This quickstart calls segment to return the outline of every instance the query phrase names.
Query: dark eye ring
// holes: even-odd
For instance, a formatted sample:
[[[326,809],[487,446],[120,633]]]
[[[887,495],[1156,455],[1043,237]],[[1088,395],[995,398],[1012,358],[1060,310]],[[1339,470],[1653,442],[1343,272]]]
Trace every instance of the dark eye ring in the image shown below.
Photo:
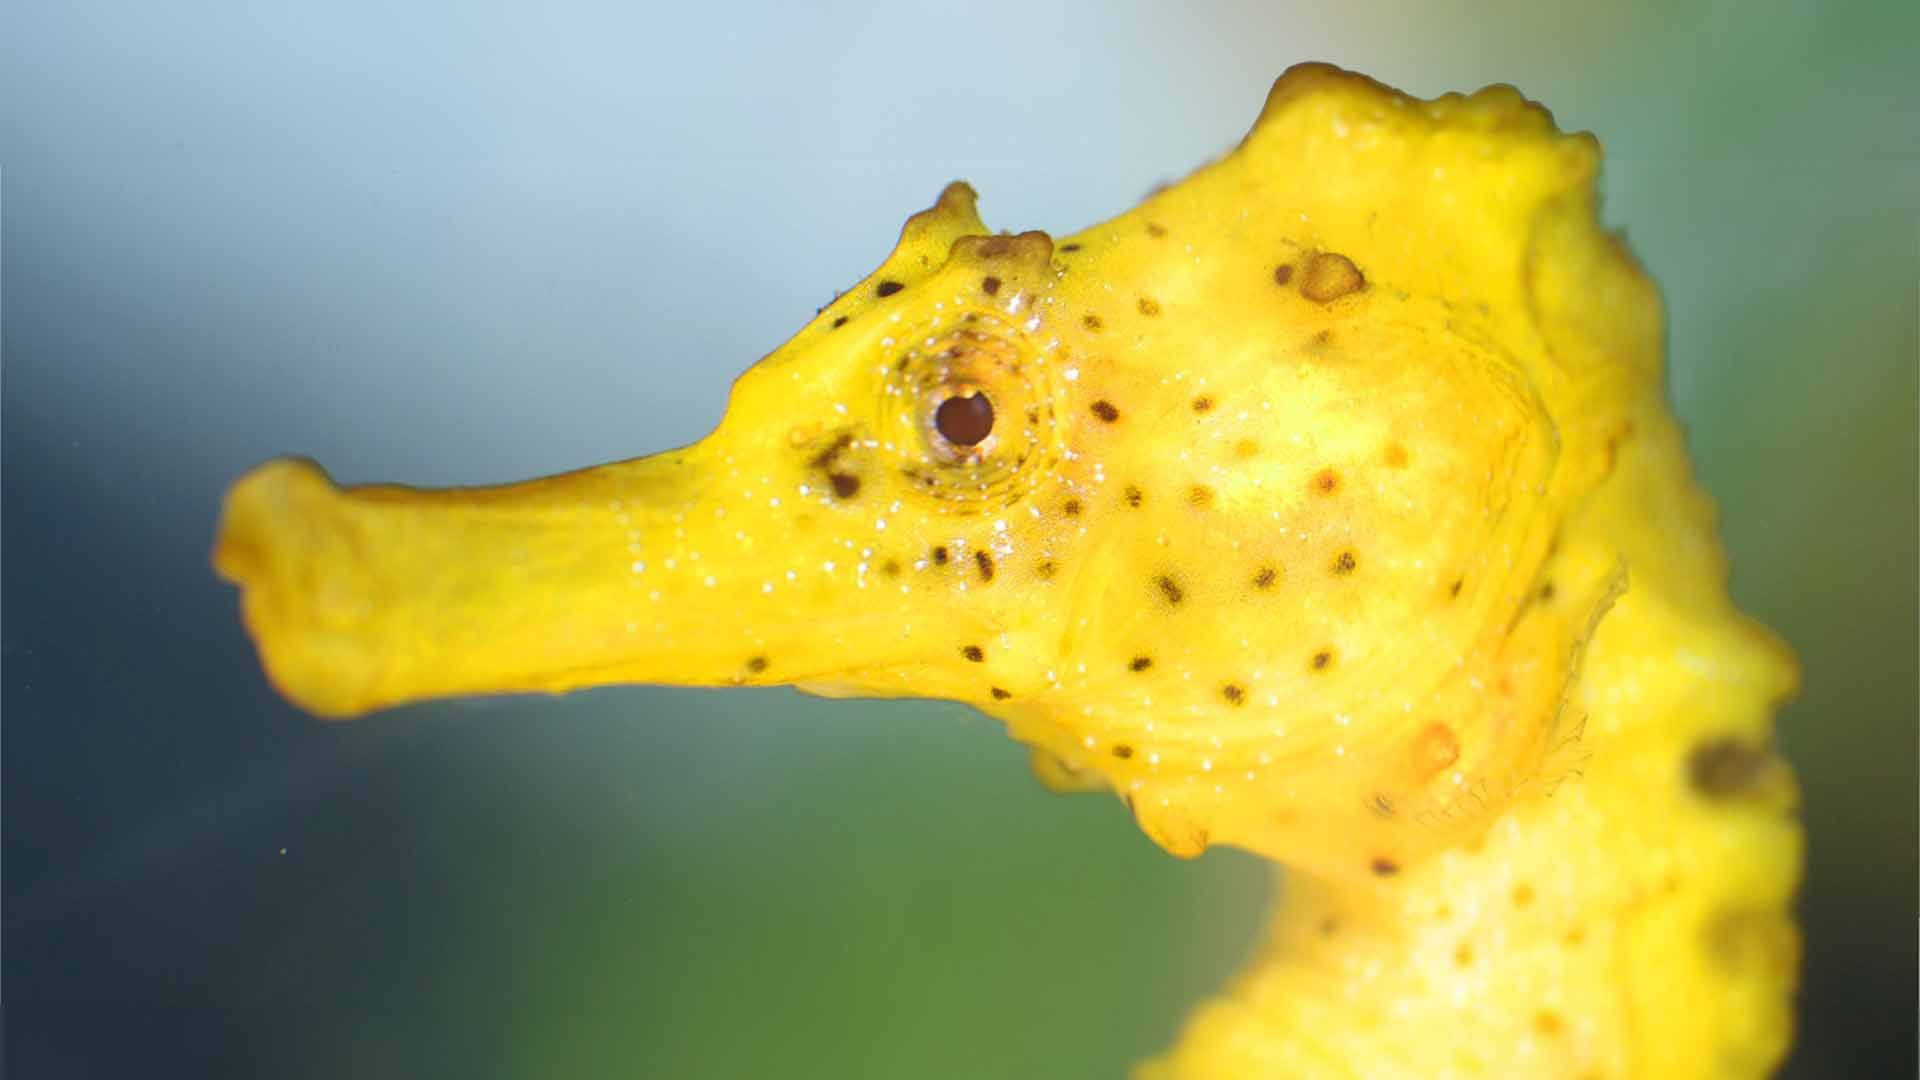
[[[956,446],[971,447],[980,444],[991,434],[994,422],[994,410],[991,402],[984,392],[975,390],[949,397],[938,406],[934,415],[934,426],[941,436]]]

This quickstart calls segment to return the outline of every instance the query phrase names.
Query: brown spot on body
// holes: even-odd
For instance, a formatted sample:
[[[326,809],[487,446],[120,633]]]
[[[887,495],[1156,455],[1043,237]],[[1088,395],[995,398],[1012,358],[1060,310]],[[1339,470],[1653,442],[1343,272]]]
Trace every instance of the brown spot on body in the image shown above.
[[[1172,604],[1179,604],[1184,598],[1184,591],[1170,576],[1162,575],[1156,579],[1156,585],[1163,596]]]
[[[1272,587],[1278,581],[1278,572],[1273,566],[1262,566],[1253,577],[1253,584],[1255,588],[1264,590]]]
[[[897,560],[889,559],[882,564],[882,572],[889,577],[897,577],[901,571],[901,565]]]
[[[1311,487],[1314,492],[1321,495],[1330,495],[1336,492],[1340,485],[1340,477],[1337,471],[1331,468],[1325,468],[1316,473],[1311,482]]]
[[[1126,485],[1123,494],[1124,500],[1129,507],[1137,508],[1142,505],[1144,497],[1142,490],[1136,485]]]
[[[1369,808],[1376,814],[1384,818],[1390,818],[1394,816],[1395,810],[1392,800],[1385,794],[1375,794],[1369,802]]]
[[[1081,243],[1067,243],[1060,246],[1061,252],[1076,252],[1082,249]]]
[[[1001,279],[996,276],[989,275],[983,278],[981,284],[982,291],[991,296],[997,295],[1002,285]]]
[[[1087,314],[1082,317],[1081,322],[1082,326],[1087,330],[1093,332],[1099,332],[1103,327],[1103,322],[1098,315],[1092,314]]]
[[[1543,584],[1540,588],[1538,594],[1539,598],[1543,603],[1551,601],[1556,594],[1556,588],[1553,582],[1550,581]]]
[[[830,325],[830,329],[837,329],[845,325],[849,320],[848,316],[843,315],[835,318]]]
[[[1463,578],[1456,578],[1449,587],[1449,594],[1450,598],[1459,596],[1465,582]]]
[[[1400,868],[1397,862],[1385,856],[1377,856],[1370,862],[1370,868],[1376,876],[1392,876],[1397,874]]]
[[[893,295],[901,291],[905,287],[900,283],[895,281],[887,280],[878,283],[875,290],[876,296],[883,298]]]
[[[996,686],[988,688],[991,695],[995,700],[1005,700],[1011,697],[1011,693],[1003,688]]]
[[[851,434],[842,433],[811,459],[810,465],[817,468],[825,468],[831,465],[851,444],[853,439]]]
[[[1307,262],[1299,284],[1300,293],[1310,300],[1324,304],[1363,290],[1366,284],[1363,273],[1351,259],[1338,253],[1321,252],[1313,255]]]
[[[1062,507],[1063,513],[1067,516],[1072,517],[1079,516],[1082,511],[1082,505],[1078,499],[1068,499]]]
[[[1342,551],[1336,558],[1332,566],[1332,572],[1338,576],[1345,576],[1351,574],[1357,567],[1357,559],[1352,551]]]
[[[1134,657],[1130,662],[1128,666],[1130,671],[1137,672],[1141,672],[1147,670],[1153,666],[1153,661],[1151,657],[1144,655]]]
[[[1094,416],[1106,423],[1114,423],[1119,419],[1120,413],[1116,406],[1103,398],[1094,402],[1090,408]]]
[[[1042,561],[1036,565],[1035,571],[1037,576],[1042,580],[1052,580],[1057,572],[1056,564],[1051,561]]]
[[[1273,278],[1276,284],[1280,286],[1286,286],[1291,282],[1294,272],[1293,264],[1281,264],[1274,269]]]
[[[834,495],[841,499],[849,499],[856,495],[860,489],[861,483],[858,477],[844,473],[832,473],[829,478]]]
[[[983,662],[985,658],[984,651],[980,645],[967,645],[961,649],[962,656],[969,661],[978,663]]]
[[[1339,923],[1337,919],[1331,916],[1322,919],[1317,929],[1322,937],[1331,937],[1338,931]]]
[[[1460,744],[1452,729],[1445,724],[1435,723],[1426,728],[1416,740],[1415,749],[1416,760],[1422,770],[1429,774],[1448,767],[1458,760],[1460,753]]]
[[[1137,307],[1141,315],[1147,317],[1157,317],[1161,311],[1160,304],[1152,298],[1143,296],[1138,299]]]
[[[1133,755],[1133,748],[1128,744],[1120,743],[1114,745],[1111,750],[1112,755],[1117,758],[1124,760],[1130,759]]]
[[[1194,399],[1191,406],[1193,411],[1198,414],[1203,414],[1210,411],[1215,406],[1212,397],[1203,395]]]
[[[1189,489],[1188,500],[1190,504],[1196,507],[1206,507],[1211,506],[1214,500],[1215,494],[1212,488],[1205,485],[1194,485]]]
[[[989,552],[983,549],[975,549],[975,559],[979,575],[983,582],[990,582],[994,579],[995,571],[995,564]]]
[[[948,549],[944,546],[937,546],[932,549],[931,554],[932,561],[937,565],[946,565],[949,561],[950,557]]]
[[[769,665],[768,659],[763,655],[757,655],[748,659],[745,666],[750,673],[757,674],[765,672]]]
[[[1157,238],[1166,236],[1168,231],[1163,225],[1149,221],[1146,226],[1146,230],[1149,235]]]
[[[1236,706],[1244,704],[1246,697],[1245,689],[1236,684],[1228,683],[1222,689],[1222,696],[1229,703]]]
[[[1710,798],[1727,798],[1751,793],[1770,769],[1771,757],[1765,750],[1751,745],[1736,737],[1724,737],[1711,740],[1695,747],[1688,757],[1687,768],[1690,783],[1695,791]]]
[[[1323,671],[1331,666],[1333,659],[1333,653],[1331,649],[1322,649],[1313,654],[1310,661],[1311,668],[1316,671]]]

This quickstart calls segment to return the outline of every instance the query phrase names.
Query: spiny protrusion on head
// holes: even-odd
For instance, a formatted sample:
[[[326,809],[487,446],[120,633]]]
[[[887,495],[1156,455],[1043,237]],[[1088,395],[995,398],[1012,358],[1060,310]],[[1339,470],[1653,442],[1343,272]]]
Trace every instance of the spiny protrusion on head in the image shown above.
[[[1366,286],[1365,277],[1353,260],[1345,255],[1329,252],[1317,252],[1310,257],[1300,278],[1299,287],[1301,294],[1308,299],[1321,304],[1327,304],[1363,290]]]

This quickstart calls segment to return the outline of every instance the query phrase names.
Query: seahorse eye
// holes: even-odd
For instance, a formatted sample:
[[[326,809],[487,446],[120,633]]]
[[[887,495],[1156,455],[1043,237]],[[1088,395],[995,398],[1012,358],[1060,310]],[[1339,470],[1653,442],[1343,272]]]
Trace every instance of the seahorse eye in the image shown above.
[[[976,446],[992,432],[994,420],[994,408],[985,393],[976,392],[949,397],[938,406],[934,419],[936,430],[948,441],[958,446]]]

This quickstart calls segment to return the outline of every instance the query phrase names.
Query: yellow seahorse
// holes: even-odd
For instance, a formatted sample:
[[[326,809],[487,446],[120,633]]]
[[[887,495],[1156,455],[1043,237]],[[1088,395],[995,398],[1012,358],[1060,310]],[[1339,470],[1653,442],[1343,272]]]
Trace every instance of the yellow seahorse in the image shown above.
[[[275,684],[312,712],[341,717],[424,697],[616,683],[791,684],[815,693],[956,698],[1002,719],[1051,786],[1115,792],[1154,840],[1177,856],[1235,844],[1289,867],[1269,941],[1222,996],[1202,1005],[1150,1076],[1736,1077],[1768,1073],[1788,1047],[1800,940],[1787,911],[1802,859],[1792,774],[1769,750],[1771,714],[1797,681],[1792,655],[1730,606],[1713,520],[1662,394],[1662,311],[1653,285],[1595,215],[1599,148],[1505,86],[1424,102],[1326,65],[1288,70],[1239,147],[1120,217],[1067,238],[989,233],[960,182],[911,219],[883,265],[739,379],[718,429],[685,449],[502,488],[335,487],[311,462],[266,463],[231,490],[215,550]]]

